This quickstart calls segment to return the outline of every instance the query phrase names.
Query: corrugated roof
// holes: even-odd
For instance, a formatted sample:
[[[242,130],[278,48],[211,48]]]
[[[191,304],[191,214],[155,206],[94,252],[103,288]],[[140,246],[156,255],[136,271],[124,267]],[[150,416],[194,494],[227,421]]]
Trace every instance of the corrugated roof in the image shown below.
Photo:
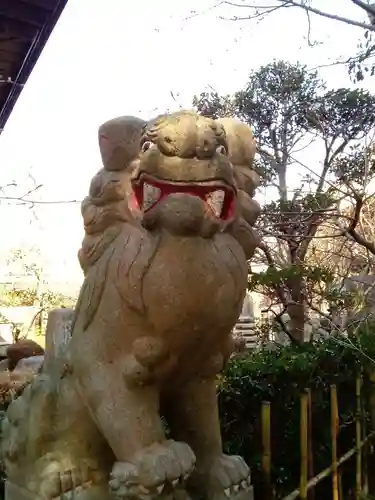
[[[66,5],[68,0],[0,0],[0,133],[1,133],[26,82],[31,73],[57,21]]]

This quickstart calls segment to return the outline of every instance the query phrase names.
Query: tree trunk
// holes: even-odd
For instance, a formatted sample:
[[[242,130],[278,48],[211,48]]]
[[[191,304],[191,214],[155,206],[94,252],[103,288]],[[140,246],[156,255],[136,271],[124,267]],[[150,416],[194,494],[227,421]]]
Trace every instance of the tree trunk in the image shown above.
[[[368,401],[369,409],[371,424],[371,430],[374,431],[375,429],[375,369],[371,366],[366,369],[368,375],[370,380],[371,385],[371,389]],[[374,474],[369,473],[369,495],[375,495],[375,478]],[[368,454],[368,467],[371,472],[375,467],[375,455],[373,452]]]
[[[289,329],[290,334],[297,343],[304,343],[304,335],[306,316],[306,309],[305,298],[303,290],[303,283],[300,277],[289,279],[289,285],[291,301],[287,308],[287,312],[290,318]]]

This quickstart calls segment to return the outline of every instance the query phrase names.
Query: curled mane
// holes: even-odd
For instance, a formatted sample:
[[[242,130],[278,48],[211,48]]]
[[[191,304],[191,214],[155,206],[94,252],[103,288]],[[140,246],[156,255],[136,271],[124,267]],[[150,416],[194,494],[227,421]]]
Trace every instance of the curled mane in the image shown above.
[[[253,199],[256,189],[259,185],[260,181],[259,175],[253,170],[253,165],[256,149],[256,143],[250,127],[246,124],[237,120],[228,118],[223,118],[216,121],[223,126],[226,133],[226,138],[228,143],[229,157],[233,167],[238,193],[239,222],[234,228],[233,235],[241,245],[245,252],[247,259],[252,257],[256,248],[259,244],[259,236],[253,228],[254,225],[260,213],[260,206],[258,202]]]
[[[226,132],[223,125],[218,121],[199,115],[195,112],[186,110],[175,113],[161,115],[150,121],[144,129],[142,138],[142,142],[148,140],[156,143],[162,153],[168,156],[178,156],[184,158],[192,158],[196,155],[197,149],[200,145],[196,136],[195,140],[188,141],[184,135],[179,135],[174,132],[184,126],[186,120],[186,129],[191,130],[192,126],[192,119],[195,120],[198,129],[203,123],[214,131],[217,145],[222,145],[227,148]]]

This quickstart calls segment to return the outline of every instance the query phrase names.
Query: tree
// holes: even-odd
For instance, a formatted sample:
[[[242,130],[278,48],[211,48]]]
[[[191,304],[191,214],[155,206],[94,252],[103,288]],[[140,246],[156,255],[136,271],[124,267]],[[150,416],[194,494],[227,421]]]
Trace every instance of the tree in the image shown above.
[[[310,16],[316,16],[332,20],[333,22],[344,23],[361,29],[363,33],[362,38],[358,40],[357,53],[345,60],[337,61],[340,63],[348,64],[349,71],[356,81],[363,80],[366,73],[373,75],[375,72],[375,65],[370,61],[375,54],[375,41],[374,37],[375,29],[375,3],[368,4],[362,0],[347,0],[347,4],[353,4],[357,9],[358,16],[348,17],[341,15],[337,8],[338,4],[331,2],[327,2],[324,9],[320,8],[315,0],[276,0],[272,3],[267,0],[240,0],[232,1],[228,0],[219,3],[227,5],[239,13],[230,19],[235,20],[259,20],[268,15],[273,15],[282,9],[297,9],[302,10],[306,13],[308,34],[310,31]]]
[[[303,340],[308,306],[312,305],[311,293],[315,283],[330,279],[325,271],[316,266],[309,265],[307,258],[309,247],[323,225],[342,223],[342,215],[338,209],[341,199],[348,199],[348,193],[355,182],[359,183],[363,170],[363,142],[375,124],[375,97],[361,89],[327,89],[324,83],[304,66],[283,61],[275,61],[250,74],[248,84],[234,95],[222,97],[214,93],[204,93],[194,98],[193,103],[201,113],[210,116],[230,115],[239,118],[253,127],[258,143],[258,155],[256,167],[261,175],[264,186],[273,187],[275,191],[275,200],[265,205],[258,222],[259,229],[263,236],[259,261],[268,265],[267,271],[252,274],[250,285],[255,290],[263,289],[270,299],[270,307],[279,322],[285,311],[291,319],[289,334],[293,340],[299,342]],[[291,177],[302,177],[295,190],[287,189],[291,184]],[[340,234],[348,237],[352,225],[339,227]],[[300,160],[301,156],[311,159],[307,165]],[[367,169],[368,181],[373,174],[373,169]],[[314,147],[314,156],[307,153]]]
[[[330,225],[327,225],[320,228],[317,233],[316,238],[310,245],[307,257],[309,261],[320,267],[324,267],[340,282],[352,274],[375,274],[375,255],[364,246],[358,244],[354,239],[349,237],[340,228],[340,224],[348,224],[347,220],[352,220],[354,208],[350,206],[343,210],[339,217],[343,221],[339,224],[334,222]],[[375,201],[374,197],[370,197],[366,201],[361,211],[357,229],[358,235],[366,241],[371,243],[375,241]]]
[[[338,331],[349,328],[350,319],[354,318],[356,326],[359,327],[358,318],[362,319],[368,315],[369,309],[365,309],[369,303],[366,298],[372,286],[375,268],[375,256],[364,247],[341,231],[339,225],[334,221],[329,225],[324,225],[320,227],[314,239],[309,246],[306,258],[310,268],[319,270],[318,275],[324,279],[310,281],[310,288],[307,296],[308,308],[319,313],[321,326],[330,331]],[[365,241],[373,242],[375,233],[374,203],[373,198],[368,200],[362,209],[358,232]],[[353,207],[349,206],[338,216],[345,220],[351,220],[353,213]],[[355,283],[363,284],[355,287]]]
[[[41,334],[44,329],[44,317],[51,309],[59,307],[66,307],[73,308],[76,301],[75,297],[67,296],[58,292],[51,290],[44,279],[43,262],[40,249],[37,247],[30,247],[28,248],[18,248],[10,249],[6,264],[9,271],[9,275],[18,278],[21,282],[21,286],[4,284],[0,286],[0,304],[2,307],[33,306],[37,306],[37,311],[29,327],[29,329],[36,324]]]

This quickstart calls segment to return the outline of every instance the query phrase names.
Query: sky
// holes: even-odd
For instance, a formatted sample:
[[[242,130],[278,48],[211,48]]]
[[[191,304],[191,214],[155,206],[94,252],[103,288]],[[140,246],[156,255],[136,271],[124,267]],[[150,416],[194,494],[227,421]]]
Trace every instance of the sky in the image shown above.
[[[101,166],[97,140],[97,129],[101,123],[116,116],[133,114],[147,119],[160,112],[191,106],[193,94],[212,89],[222,94],[231,93],[243,87],[250,71],[274,59],[299,60],[311,68],[353,53],[363,30],[316,17],[312,18],[312,39],[320,43],[310,48],[306,41],[307,25],[306,15],[298,9],[284,10],[260,23],[253,21],[235,22],[227,19],[244,13],[227,6],[212,8],[216,0],[191,0],[184,2],[141,0],[126,2],[122,0],[70,0],[19,99],[0,139],[1,170],[0,185],[16,181],[18,188],[7,188],[6,196],[23,195],[36,185],[44,184],[31,198],[43,203],[30,207],[3,200],[0,205],[3,237],[0,242],[0,253],[6,253],[10,247],[36,246],[41,249],[46,274],[54,279],[82,280],[76,256],[83,234],[79,203],[54,203],[63,201],[82,200],[88,190],[90,179]],[[348,0],[314,0],[314,5],[345,15],[365,21],[363,14]],[[350,86],[345,67],[337,66],[319,70],[331,87]],[[364,86],[375,92],[375,79],[366,80]]]

